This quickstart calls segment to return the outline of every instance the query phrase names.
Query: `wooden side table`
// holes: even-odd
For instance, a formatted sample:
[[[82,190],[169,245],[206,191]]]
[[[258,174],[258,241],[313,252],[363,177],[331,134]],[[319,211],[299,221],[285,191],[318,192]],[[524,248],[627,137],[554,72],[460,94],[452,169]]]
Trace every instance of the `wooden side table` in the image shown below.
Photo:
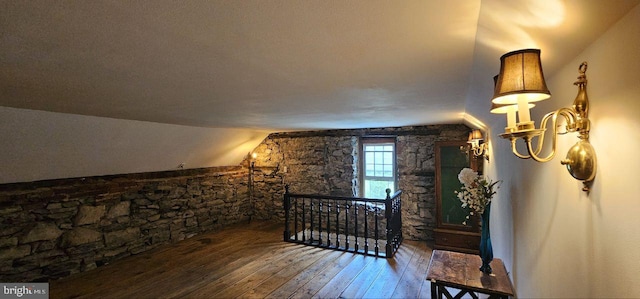
[[[450,299],[459,298],[468,293],[473,299],[479,299],[475,293],[481,293],[489,295],[489,298],[502,298],[506,299],[510,296],[514,296],[513,288],[505,267],[501,259],[494,259],[491,263],[493,270],[493,274],[486,274],[478,270],[482,263],[480,257],[476,255],[463,253],[439,250],[434,250],[430,262],[427,273],[427,280],[431,281],[431,298],[444,298],[443,296]],[[455,288],[461,290],[453,297],[445,287]]]

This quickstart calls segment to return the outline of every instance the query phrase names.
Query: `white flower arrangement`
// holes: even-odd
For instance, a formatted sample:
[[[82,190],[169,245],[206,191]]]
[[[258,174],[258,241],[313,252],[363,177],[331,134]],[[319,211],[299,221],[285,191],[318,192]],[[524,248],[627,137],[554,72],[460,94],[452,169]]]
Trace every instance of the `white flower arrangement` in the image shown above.
[[[499,181],[493,182],[477,174],[477,172],[469,168],[463,168],[457,177],[462,184],[461,191],[454,191],[462,203],[462,208],[470,207],[470,214],[465,217],[469,221],[470,216],[474,215],[474,212],[481,214],[485,211],[486,206],[490,204],[492,198],[497,192],[493,189]],[[464,221],[462,225],[466,225],[466,221]]]

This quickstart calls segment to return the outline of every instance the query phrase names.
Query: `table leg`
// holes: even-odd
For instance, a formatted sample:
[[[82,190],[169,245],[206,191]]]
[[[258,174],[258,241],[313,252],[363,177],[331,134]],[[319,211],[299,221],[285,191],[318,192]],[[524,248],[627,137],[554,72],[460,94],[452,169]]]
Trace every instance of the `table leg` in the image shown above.
[[[437,287],[435,281],[431,280],[433,281],[430,281],[431,289],[431,298],[434,299],[438,298],[437,295]]]

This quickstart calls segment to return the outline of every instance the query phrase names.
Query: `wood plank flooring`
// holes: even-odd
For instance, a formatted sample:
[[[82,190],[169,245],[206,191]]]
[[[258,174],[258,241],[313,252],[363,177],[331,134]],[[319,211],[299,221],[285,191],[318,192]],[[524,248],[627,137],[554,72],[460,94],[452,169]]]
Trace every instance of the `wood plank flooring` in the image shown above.
[[[425,280],[428,265],[432,250],[423,242],[404,241],[393,259],[387,259],[282,242],[282,224],[254,221],[195,237],[120,260],[91,271],[78,274],[50,283],[50,298],[430,298],[430,283]]]

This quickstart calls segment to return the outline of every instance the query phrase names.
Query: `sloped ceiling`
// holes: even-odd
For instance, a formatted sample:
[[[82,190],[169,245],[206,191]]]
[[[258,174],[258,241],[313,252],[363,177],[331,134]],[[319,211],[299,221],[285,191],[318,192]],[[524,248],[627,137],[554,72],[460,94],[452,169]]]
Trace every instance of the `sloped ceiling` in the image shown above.
[[[211,128],[245,128],[271,131],[395,126],[462,122],[467,105],[475,105],[491,96],[491,79],[498,69],[500,56],[507,51],[530,47],[541,48],[547,77],[567,59],[574,56],[634,6],[638,0],[520,0],[342,1],[218,1],[202,0],[180,1],[79,1],[0,1],[0,106]]]

